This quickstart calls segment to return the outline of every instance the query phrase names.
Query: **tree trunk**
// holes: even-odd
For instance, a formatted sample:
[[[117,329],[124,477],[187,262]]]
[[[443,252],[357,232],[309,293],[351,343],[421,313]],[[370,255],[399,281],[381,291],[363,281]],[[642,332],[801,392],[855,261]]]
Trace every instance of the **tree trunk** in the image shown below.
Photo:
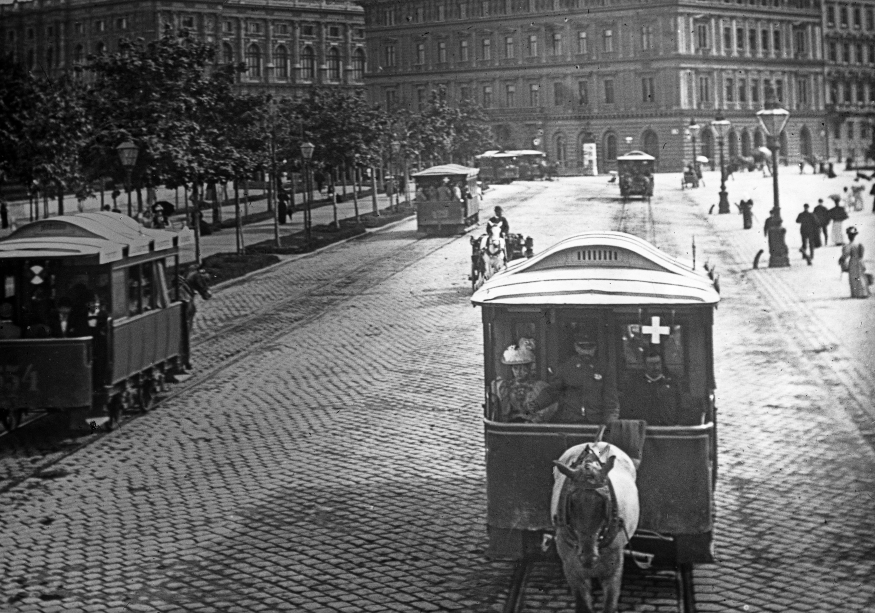
[[[57,192],[58,212],[59,217],[64,215],[64,192],[63,187],[59,182],[56,185]]]
[[[347,186],[348,172],[346,162],[344,161],[341,166],[342,178],[342,196],[343,196],[342,200],[345,201],[347,194]]]
[[[244,196],[244,217],[248,219],[249,213],[249,202],[250,198],[248,184],[248,180],[243,180]]]
[[[292,216],[295,209],[296,203],[296,175],[294,172],[290,172],[290,178],[291,184],[289,205],[287,211],[288,219],[288,223],[292,224]]]
[[[201,262],[200,239],[200,219],[201,213],[200,208],[198,205],[198,183],[194,182],[192,186],[192,200],[194,204],[194,210],[192,222],[194,227],[195,247],[195,262],[199,267]]]
[[[354,166],[352,170],[352,192],[354,204],[355,218],[357,224],[361,223],[360,222],[359,205],[357,189],[358,173],[358,167]]]
[[[235,233],[237,254],[241,256],[244,252],[243,239],[243,231],[240,205],[239,198],[239,190],[238,183],[235,179],[234,183],[235,203]]]
[[[142,213],[143,211],[143,202],[142,189],[141,187],[137,187],[136,191],[137,199],[138,213]]]
[[[377,198],[377,183],[376,170],[372,165],[371,170],[371,177],[372,199],[373,214],[376,218],[380,216],[379,208]]]

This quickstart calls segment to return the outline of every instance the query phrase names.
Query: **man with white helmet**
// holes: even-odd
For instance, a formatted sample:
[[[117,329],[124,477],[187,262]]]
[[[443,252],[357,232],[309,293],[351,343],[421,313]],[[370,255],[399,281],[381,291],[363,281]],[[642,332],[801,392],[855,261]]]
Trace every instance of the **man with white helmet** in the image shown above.
[[[510,366],[512,377],[510,381],[498,376],[491,386],[494,408],[494,420],[506,422],[525,422],[536,423],[546,421],[550,417],[548,413],[555,408],[546,398],[545,392],[549,390],[548,384],[535,378],[534,368],[535,354],[531,347],[535,344],[529,339],[520,339],[519,345],[511,345],[502,353],[501,363]]]

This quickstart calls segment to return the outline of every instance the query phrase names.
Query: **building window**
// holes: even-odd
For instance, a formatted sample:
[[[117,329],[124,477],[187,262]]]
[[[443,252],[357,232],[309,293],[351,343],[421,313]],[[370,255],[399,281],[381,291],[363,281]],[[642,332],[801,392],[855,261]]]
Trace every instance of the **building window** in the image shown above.
[[[505,97],[506,107],[514,107],[516,103],[515,98],[516,89],[515,91],[515,85],[511,84],[507,84],[505,91],[506,96]]]
[[[617,158],[617,137],[612,133],[605,136],[605,157],[607,161],[615,161]]]
[[[341,81],[341,55],[339,49],[336,47],[330,47],[328,54],[328,79],[335,82]]]
[[[563,54],[562,39],[562,33],[553,33],[551,40],[551,55],[558,56]]]
[[[482,104],[484,108],[491,108],[493,104],[493,89],[491,85],[487,85],[482,87]]]
[[[84,30],[82,22],[76,22],[74,25],[74,32],[77,34],[83,34]]]
[[[458,8],[458,15],[459,19],[463,19],[461,20],[467,19],[468,15],[467,14],[467,5],[464,3],[459,3]]]
[[[727,26],[723,28],[723,54],[731,53],[732,47],[732,29]]]
[[[26,33],[26,38],[29,40],[33,40],[35,36],[35,32],[33,28],[27,28]]]
[[[246,51],[245,60],[247,68],[247,75],[250,77],[261,77],[261,56],[260,49],[256,44],[251,44]]]
[[[848,10],[846,6],[842,5],[839,8],[840,23],[842,27],[848,27]]]
[[[529,106],[534,107],[540,107],[540,88],[539,84],[530,84],[529,91]]]
[[[852,86],[850,82],[844,82],[844,103],[849,104],[853,102],[852,91]]]
[[[446,41],[438,41],[438,63],[447,63],[447,45]]]
[[[610,53],[614,51],[613,35],[613,31],[610,29],[605,29],[603,32],[603,51],[606,53]]]
[[[648,25],[641,28],[641,42],[642,50],[649,50],[654,48],[653,27]]]
[[[278,34],[283,35],[287,35],[288,33],[288,24],[277,24],[275,27],[275,32]]]
[[[866,8],[866,29],[870,31],[875,30],[875,11],[871,8]]]
[[[276,65],[276,75],[278,78],[287,79],[289,76],[289,54],[287,48],[281,45],[274,50],[274,61]]]
[[[416,43],[416,65],[425,65],[425,43]]]
[[[875,43],[870,43],[870,44],[868,48],[868,63],[871,65],[875,65]]]
[[[128,26],[127,18],[125,17],[120,17],[122,18],[117,18],[116,23],[116,29],[119,30],[127,30]]]
[[[492,60],[491,53],[491,39],[486,38],[481,41],[481,56],[483,60]]]
[[[828,57],[829,61],[833,62],[837,62],[838,60],[837,44],[833,41],[831,41],[828,46]]]
[[[538,55],[538,39],[537,35],[533,34],[528,37],[528,53],[529,57],[534,57]]]
[[[747,103],[747,96],[746,83],[745,79],[739,79],[738,86],[738,98],[739,102],[743,103]]]
[[[842,50],[842,61],[845,63],[850,63],[851,59],[850,43],[845,42],[847,43],[843,43]]]
[[[95,52],[98,56],[99,55],[103,54],[106,50],[106,46],[104,42],[100,41],[95,44]]]
[[[301,55],[301,62],[302,78],[305,80],[313,80],[315,77],[315,54],[313,48],[309,46],[303,48]]]
[[[365,52],[360,48],[353,53],[352,68],[352,78],[356,81],[362,81],[364,78],[366,61],[365,60]]]
[[[354,37],[358,39],[364,39],[365,35],[365,32],[363,28],[354,28],[353,33]]]
[[[460,91],[460,101],[466,101],[470,100],[470,88],[467,86],[460,86],[459,93]]]
[[[863,64],[864,60],[863,48],[862,44],[857,43],[855,47],[855,62],[858,64]]]
[[[745,32],[744,28],[736,28],[736,52],[743,55],[745,47]]]
[[[614,84],[613,79],[605,79],[603,85],[604,83],[604,102],[607,104],[612,104],[615,102],[614,89]]]
[[[770,42],[770,37],[769,30],[761,30],[761,50],[763,54],[767,54],[769,52]]]
[[[222,44],[222,59],[224,64],[230,64],[234,63],[234,51],[232,45],[226,42]]]
[[[578,32],[577,53],[580,54],[588,54],[588,45],[587,32],[583,31]]]
[[[426,103],[426,91],[424,87],[417,87],[417,107],[418,111],[422,111],[425,107]]]
[[[315,30],[313,25],[309,24],[301,26],[301,32],[303,36],[314,36]]]
[[[760,98],[759,93],[759,82],[756,80],[751,80],[751,101],[754,103],[758,103]]]
[[[797,87],[796,97],[798,106],[804,107],[808,106],[809,102],[809,91],[808,87],[809,85],[808,81],[803,79],[799,79],[796,83]]]
[[[181,18],[182,27],[191,29],[194,28],[194,18],[191,16],[185,16]]]
[[[460,61],[467,62],[469,59],[469,44],[467,40],[461,40],[460,43],[460,50],[459,48],[460,56]]]
[[[781,39],[781,34],[780,30],[774,30],[773,33],[773,44],[772,46],[774,54],[777,56],[781,55],[782,50]]]
[[[490,4],[489,0],[482,0],[481,3],[481,13],[483,17],[488,17],[490,14]]]
[[[81,64],[84,58],[84,48],[82,44],[77,44],[74,49],[73,58],[73,62],[76,64]]]
[[[437,20],[440,21],[444,21],[446,18],[445,7],[443,4],[439,4],[437,8],[438,9]]]
[[[513,36],[505,36],[505,58],[514,58],[514,40]]]
[[[339,26],[329,26],[328,31],[328,36],[332,37],[337,38],[341,36],[341,30]]]
[[[735,87],[734,80],[730,78],[725,79],[725,94],[726,98],[725,99],[727,103],[734,102],[734,89]]]
[[[857,94],[856,99],[859,104],[863,104],[865,101],[865,96],[864,85],[862,81],[858,81],[856,87],[856,92]]]
[[[417,6],[419,7],[416,7],[414,15],[415,15],[415,22],[418,23],[423,23],[424,21],[424,8],[421,6]]]
[[[104,20],[97,20],[95,23],[95,30],[98,32],[104,32],[106,28],[106,25]],[[33,38],[33,31],[29,29],[30,38]]]
[[[854,122],[853,121],[849,121],[847,125],[847,138],[849,141],[854,140],[855,126]]]
[[[802,30],[796,30],[794,33],[794,52],[798,58],[804,55],[806,51],[805,38],[805,32]]]
[[[699,85],[698,94],[698,98],[700,102],[711,102],[710,82],[710,78],[706,76],[700,76],[698,81]]]
[[[397,99],[397,94],[395,90],[386,90],[386,106],[387,110],[391,110],[395,108]]]
[[[827,24],[831,27],[835,25],[835,7],[829,3],[826,8],[826,14]]]
[[[696,25],[696,48],[701,50],[710,48],[709,33],[709,29],[707,24],[701,23]]]
[[[589,105],[588,86],[588,81],[578,81],[578,101],[579,105],[584,106]]]
[[[224,33],[233,33],[234,31],[233,23],[229,20],[227,20],[223,22],[223,24],[222,29]]]
[[[645,77],[641,79],[642,87],[642,101],[645,103],[652,103],[655,101],[654,88],[654,77]]]
[[[394,45],[387,45],[385,48],[385,67],[396,67],[396,49]]]
[[[565,103],[565,88],[563,82],[554,82],[554,90],[553,94],[555,106],[563,106]]]
[[[758,39],[757,34],[757,30],[752,29],[748,31],[748,41],[749,51],[752,55],[757,53],[757,41]]]

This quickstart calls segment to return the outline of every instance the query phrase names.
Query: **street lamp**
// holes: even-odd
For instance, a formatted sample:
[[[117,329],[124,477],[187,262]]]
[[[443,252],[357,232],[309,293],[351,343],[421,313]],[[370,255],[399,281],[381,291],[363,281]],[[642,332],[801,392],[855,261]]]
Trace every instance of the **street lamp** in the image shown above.
[[[307,141],[301,143],[300,148],[302,158],[304,162],[305,174],[306,203],[304,224],[307,247],[309,249],[311,238],[311,211],[312,189],[310,178],[310,163],[315,147],[311,142]]]
[[[627,151],[631,151],[631,145],[634,137],[628,136],[623,140],[625,140],[627,147]]]
[[[711,123],[711,125],[717,133],[720,156],[721,180],[718,210],[718,214],[726,214],[730,213],[730,207],[727,195],[725,183],[726,175],[724,161],[724,153],[723,149],[724,143],[724,139],[730,128],[731,122],[724,118],[721,112],[717,116]]]
[[[689,127],[688,128],[692,142],[692,146],[693,168],[697,178],[701,178],[701,173],[697,159],[696,144],[697,137],[700,131],[700,126],[691,118]]]
[[[789,267],[790,263],[785,238],[786,231],[782,226],[780,214],[778,176],[778,165],[777,161],[779,146],[779,139],[788,121],[790,113],[776,102],[773,96],[769,96],[766,101],[765,108],[756,113],[757,118],[767,137],[767,145],[772,155],[773,198],[772,223],[768,228],[768,237],[770,257],[769,267]]]
[[[401,149],[401,143],[397,140],[393,140],[391,145],[394,161],[394,171],[391,178],[391,184],[392,184],[395,197],[395,209],[397,212],[400,202],[400,195],[398,191],[399,185],[396,185],[395,177],[398,169],[398,160]]]
[[[128,200],[128,215],[132,217],[131,182],[131,178],[132,170],[136,162],[138,155],[138,147],[132,142],[128,140],[118,146],[117,151],[122,165],[125,169],[126,173],[126,188]]]

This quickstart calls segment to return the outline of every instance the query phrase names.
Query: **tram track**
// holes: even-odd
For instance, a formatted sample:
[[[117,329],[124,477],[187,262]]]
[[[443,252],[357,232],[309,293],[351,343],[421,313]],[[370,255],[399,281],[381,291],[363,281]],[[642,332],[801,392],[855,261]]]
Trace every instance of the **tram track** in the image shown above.
[[[396,246],[379,248],[372,257],[356,260],[358,264],[340,274],[326,274],[324,280],[312,282],[289,297],[264,303],[260,308],[247,314],[233,317],[228,324],[206,334],[196,334],[192,344],[192,354],[197,363],[210,365],[199,368],[185,381],[173,384],[169,391],[160,393],[149,413],[124,413],[117,428],[125,428],[138,419],[163,407],[175,399],[191,392],[212,381],[236,362],[269,346],[294,329],[316,321],[344,301],[367,292],[458,240],[459,236],[439,238],[414,235]],[[16,430],[0,432],[0,495],[33,478],[52,479],[58,471],[52,469],[66,458],[97,443],[110,434],[99,429],[71,432],[58,422],[66,417],[61,413],[49,414],[43,413],[28,417]],[[537,196],[540,191],[530,184],[523,193],[514,195],[510,201],[494,201],[508,211]],[[320,252],[308,255],[305,259],[317,262]],[[378,231],[358,240],[366,241],[380,235]],[[464,233],[469,236],[476,228]],[[303,261],[299,259],[284,266]]]

